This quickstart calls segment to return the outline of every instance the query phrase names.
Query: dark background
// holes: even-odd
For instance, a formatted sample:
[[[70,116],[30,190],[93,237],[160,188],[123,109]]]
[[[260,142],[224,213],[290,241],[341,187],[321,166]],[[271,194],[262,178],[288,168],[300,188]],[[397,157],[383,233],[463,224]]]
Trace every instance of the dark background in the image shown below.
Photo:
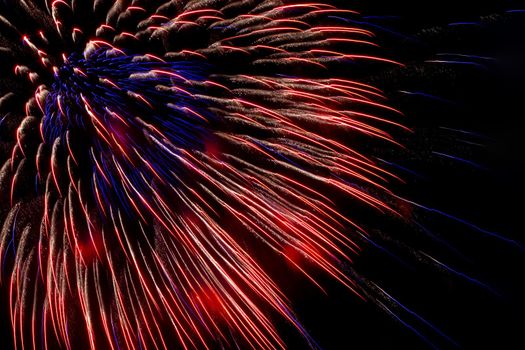
[[[437,348],[492,349],[525,349],[523,330],[525,326],[524,277],[525,257],[523,248],[524,153],[525,45],[525,14],[508,10],[525,9],[524,1],[369,1],[341,2],[341,6],[360,10],[369,26],[376,33],[386,55],[406,64],[405,68],[367,68],[362,77],[385,90],[391,102],[406,114],[406,123],[416,132],[401,139],[409,151],[384,155],[410,172],[398,169],[408,183],[395,188],[403,197],[455,216],[470,224],[462,224],[443,215],[410,206],[406,209],[412,218],[436,237],[429,240],[428,234],[386,223],[382,231],[393,237],[375,240],[401,258],[402,264],[375,247],[368,247],[354,266],[357,271],[374,281],[408,308],[415,312],[455,341],[457,346],[446,340],[407,312],[400,312],[400,317],[416,329]],[[433,347],[423,341],[410,329],[369,302],[363,302],[346,291],[331,284],[328,297],[297,286],[293,288],[294,304],[305,326],[323,349],[424,349]],[[424,62],[441,58],[440,53],[454,53],[491,57],[495,60],[457,59],[481,64],[437,64]],[[419,251],[426,252],[452,268],[490,286],[485,289],[449,270],[439,268],[420,259]],[[438,156],[435,152],[456,156],[467,161]],[[407,95],[399,90],[433,95]],[[292,348],[303,348],[299,341]],[[403,242],[402,248],[392,240]]]

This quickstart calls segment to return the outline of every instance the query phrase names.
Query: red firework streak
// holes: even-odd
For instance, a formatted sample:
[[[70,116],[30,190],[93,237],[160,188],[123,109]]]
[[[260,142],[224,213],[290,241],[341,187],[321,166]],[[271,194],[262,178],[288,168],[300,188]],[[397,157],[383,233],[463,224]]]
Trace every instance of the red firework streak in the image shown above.
[[[333,72],[344,70],[347,77],[362,64],[399,64],[373,54],[378,50],[370,31],[351,25],[358,14],[323,3],[277,0],[241,1],[89,1],[59,0],[51,1],[23,1],[1,15],[2,29],[12,41],[9,49],[18,59],[12,73],[24,88],[1,98],[3,107],[16,94],[12,123],[18,126],[0,175],[0,188],[5,198],[0,247],[4,286],[9,290],[12,331],[18,348],[160,349],[185,348],[247,347],[265,349],[286,348],[271,319],[279,314],[308,338],[289,306],[286,296],[267,271],[264,260],[276,259],[292,267],[322,289],[311,269],[321,270],[360,296],[358,285],[339,268],[361,249],[353,237],[367,234],[357,221],[340,212],[335,198],[346,198],[388,215],[398,215],[383,199],[390,196],[386,184],[397,177],[377,166],[360,142],[381,142],[397,147],[389,131],[406,129],[397,122],[401,113],[387,105],[381,91],[360,81],[340,78]],[[32,22],[20,32],[20,17]]]

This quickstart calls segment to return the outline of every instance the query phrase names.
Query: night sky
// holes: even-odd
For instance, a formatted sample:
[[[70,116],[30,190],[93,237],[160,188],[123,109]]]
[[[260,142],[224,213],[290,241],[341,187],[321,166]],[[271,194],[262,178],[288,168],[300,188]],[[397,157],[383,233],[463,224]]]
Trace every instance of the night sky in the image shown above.
[[[403,304],[437,327],[464,349],[516,349],[525,347],[521,333],[525,324],[523,295],[525,291],[523,272],[525,262],[523,246],[516,242],[523,242],[523,209],[525,164],[523,134],[524,127],[525,69],[525,14],[506,12],[525,8],[525,3],[518,1],[363,1],[349,7],[359,9],[376,26],[376,32],[387,54],[406,64],[406,68],[362,73],[372,82],[386,91],[389,99],[407,115],[407,123],[416,133],[406,136],[409,153],[387,154],[408,171],[401,172],[408,182],[397,189],[404,197],[454,216],[513,241],[509,243],[440,215],[423,210],[415,210],[412,217],[445,244],[386,222],[385,227],[392,237],[408,244],[406,252],[417,246],[433,252],[451,267],[489,286],[491,290],[481,287],[454,273],[440,271],[430,267],[409,253],[403,256],[401,263],[378,248],[366,249],[354,268],[377,281]],[[313,294],[303,295],[298,308],[304,313],[307,326],[325,349],[421,349],[430,348],[401,323],[385,314],[370,303],[363,303],[335,286],[328,297]],[[443,58],[439,53],[455,53],[498,58],[483,67],[472,65],[440,65],[423,62]],[[457,348],[452,344],[430,332],[424,333],[440,349]],[[456,155],[464,161],[437,155],[441,154]],[[399,91],[420,92],[410,96]],[[386,242],[383,247],[397,246]],[[463,259],[453,252],[458,249]]]

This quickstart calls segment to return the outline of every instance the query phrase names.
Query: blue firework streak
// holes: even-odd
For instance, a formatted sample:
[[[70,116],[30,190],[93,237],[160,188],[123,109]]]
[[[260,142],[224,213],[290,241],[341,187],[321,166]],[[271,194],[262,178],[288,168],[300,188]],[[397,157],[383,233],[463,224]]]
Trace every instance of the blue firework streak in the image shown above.
[[[179,146],[193,148],[202,141],[203,120],[187,111],[195,109],[208,116],[212,116],[194,96],[195,89],[190,87],[186,90],[179,86],[187,85],[187,81],[206,81],[205,65],[188,62],[159,62],[141,61],[144,57],[122,54],[112,57],[116,53],[106,49],[98,49],[87,58],[79,54],[72,54],[61,68],[57,69],[55,75],[56,80],[45,102],[45,111],[43,121],[44,139],[50,143],[58,137],[65,137],[65,132],[70,129],[87,130],[92,122],[85,120],[86,110],[81,108],[86,104],[94,106],[92,113],[102,117],[100,121],[110,129],[119,127],[114,119],[119,119],[116,115],[121,116],[120,123],[135,123],[136,116],[140,115],[144,121],[161,125]],[[109,110],[108,105],[116,110]],[[135,115],[129,112],[135,111]]]
[[[141,56],[132,56],[106,49],[98,49],[86,57],[74,53],[55,74],[56,81],[44,102],[42,125],[43,138],[47,144],[59,143],[63,151],[69,154],[72,160],[78,165],[78,159],[90,159],[93,174],[92,187],[103,215],[105,203],[120,203],[130,216],[132,205],[126,198],[126,191],[119,179],[119,173],[125,173],[130,180],[130,185],[142,192],[149,186],[148,178],[153,177],[177,186],[181,165],[171,153],[181,154],[181,150],[203,150],[207,141],[211,140],[210,125],[214,123],[214,116],[208,109],[204,101],[196,96],[198,90],[194,85],[204,86],[206,65],[189,62],[152,62]],[[74,147],[72,139],[82,140],[82,146]],[[86,154],[74,154],[73,149],[81,148]],[[155,147],[161,141],[170,147]],[[147,177],[141,176],[145,171]]]

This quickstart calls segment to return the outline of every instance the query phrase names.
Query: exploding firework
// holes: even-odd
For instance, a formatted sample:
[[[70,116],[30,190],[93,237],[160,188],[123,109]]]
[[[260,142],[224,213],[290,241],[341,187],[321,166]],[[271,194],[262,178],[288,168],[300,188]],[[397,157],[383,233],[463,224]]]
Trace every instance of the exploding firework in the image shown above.
[[[288,263],[317,285],[314,271],[321,270],[361,296],[360,286],[339,267],[361,249],[354,238],[367,234],[357,219],[340,213],[335,201],[344,197],[388,215],[398,215],[388,202],[387,182],[396,176],[378,167],[362,146],[378,141],[397,147],[391,133],[405,128],[396,122],[400,113],[387,105],[380,90],[361,82],[336,76],[343,66],[347,78],[359,64],[397,64],[378,56],[372,32],[349,24],[358,14],[323,3],[278,0],[238,1],[109,1],[42,0],[3,3],[0,21],[1,57],[7,61],[0,92],[2,167],[0,173],[2,227],[0,245],[3,285],[9,292],[13,336],[20,348],[79,348],[79,338],[87,348],[169,349],[175,343],[182,348],[246,347],[271,349],[286,347],[271,319],[280,315],[310,339],[294,315],[282,288],[272,279],[268,259]]]

